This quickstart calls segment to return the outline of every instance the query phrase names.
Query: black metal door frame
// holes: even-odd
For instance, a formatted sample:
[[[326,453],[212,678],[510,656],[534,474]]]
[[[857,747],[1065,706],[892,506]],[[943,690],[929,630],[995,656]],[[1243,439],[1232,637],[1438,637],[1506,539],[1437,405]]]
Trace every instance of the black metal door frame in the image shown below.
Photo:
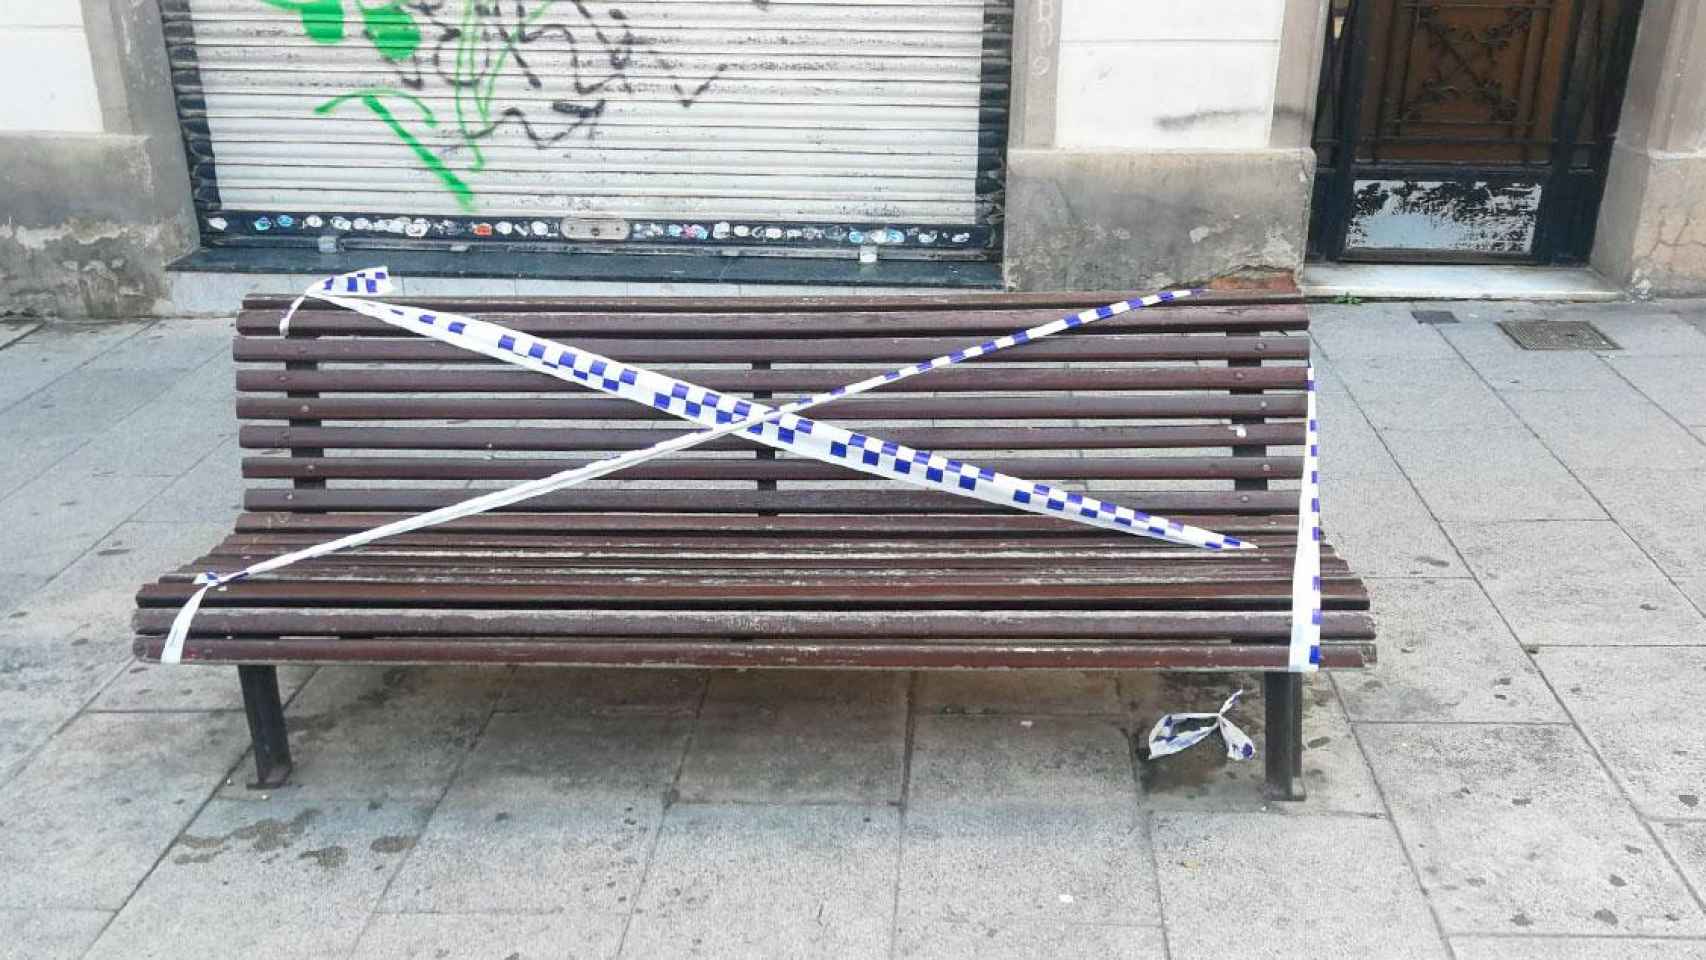
[[[1543,164],[1359,160],[1357,154],[1363,139],[1364,97],[1369,85],[1369,44],[1375,40],[1370,27],[1375,4],[1409,2],[1414,0],[1348,0],[1340,29],[1329,28],[1318,91],[1315,136],[1317,159],[1309,234],[1309,259],[1453,262],[1505,262],[1551,264],[1585,262],[1590,252],[1643,0],[1630,0],[1607,37],[1597,21],[1591,36],[1598,48],[1582,57],[1587,13],[1612,0],[1581,0],[1573,8],[1562,69],[1563,89],[1554,107],[1549,161]],[[1496,186],[1515,182],[1543,184],[1531,252],[1524,254],[1383,251],[1372,255],[1346,251],[1355,182],[1362,179],[1461,180],[1470,178]],[[1582,142],[1582,123],[1590,103],[1597,109],[1596,138]]]

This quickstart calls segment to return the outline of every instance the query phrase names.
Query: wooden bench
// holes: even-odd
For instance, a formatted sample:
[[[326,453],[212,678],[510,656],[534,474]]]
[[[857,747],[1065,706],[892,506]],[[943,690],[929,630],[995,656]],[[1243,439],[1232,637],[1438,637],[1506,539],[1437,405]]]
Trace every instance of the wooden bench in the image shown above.
[[[1256,542],[1260,550],[1219,553],[1109,532],[886,482],[728,437],[602,482],[299,565],[210,592],[184,648],[185,663],[238,664],[261,785],[282,783],[291,766],[275,668],[286,663],[504,664],[596,666],[1263,671],[1267,780],[1272,797],[1301,799],[1301,689],[1286,663],[1306,362],[1306,311],[1296,295],[1222,293],[1131,314],[824,407],[812,416],[1035,480],[1047,480]],[[213,551],[139,591],[136,654],[158,660],[167,628],[201,571],[232,572],[254,562],[689,430],[668,414],[478,357],[324,304],[309,304],[279,337],[282,298],[250,298],[239,316],[235,347],[246,513]],[[636,299],[440,299],[430,306],[475,315],[724,390],[762,398],[816,392],[1113,299],[1120,295],[983,295],[894,298]],[[1372,664],[1374,627],[1364,587],[1324,544],[1323,665],[1341,669]]]

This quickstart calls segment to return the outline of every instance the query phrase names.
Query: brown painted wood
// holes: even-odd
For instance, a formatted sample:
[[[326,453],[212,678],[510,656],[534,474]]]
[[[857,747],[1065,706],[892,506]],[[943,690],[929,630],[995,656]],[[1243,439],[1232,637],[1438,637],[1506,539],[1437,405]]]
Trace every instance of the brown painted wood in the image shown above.
[[[1241,536],[1259,549],[1221,554],[1091,529],[909,487],[841,489],[827,483],[863,475],[800,457],[729,456],[756,446],[734,437],[635,469],[630,478],[678,482],[666,487],[577,489],[312,561],[210,593],[185,652],[191,662],[535,663],[924,668],[1284,669],[1288,634],[1296,492],[1232,488],[1296,475],[1302,463],[1278,448],[1301,444],[1307,319],[1297,295],[1218,294],[1121,318],[901,384],[903,389],[826,405],[829,420],[899,421],[868,432],[927,450],[980,451],[979,464],[1040,480],[1149,481],[1166,488],[1090,493]],[[248,509],[226,541],[138,593],[138,652],[150,657],[198,571],[230,569],[475,495],[458,481],[497,482],[567,469],[595,452],[634,448],[690,427],[658,411],[495,363],[322,304],[298,312],[288,339],[277,336],[278,298],[250,298],[234,342],[243,448],[282,453],[245,458]],[[893,364],[916,361],[1114,299],[1117,295],[948,295],[913,298],[777,298],[743,301],[519,298],[434,301],[423,306],[470,313],[728,392],[785,396],[837,387]],[[1327,665],[1362,666],[1374,659],[1367,591],[1329,544],[1322,560]],[[702,486],[710,480],[753,485],[745,490]]]
[[[948,354],[968,345],[964,337],[875,338],[714,340],[649,338],[584,338],[564,346],[633,364],[696,363],[878,362],[904,364]],[[1056,337],[976,359],[977,365],[1048,361],[1161,361],[1250,359],[1298,360],[1308,357],[1308,341],[1301,337],[1261,337],[1150,335],[1105,335],[1080,337]],[[234,341],[233,358],[239,362],[312,361],[322,363],[477,363],[495,365],[502,363],[455,346],[393,330],[394,338],[361,337],[289,340],[240,336]]]
[[[851,291],[847,296],[707,297],[542,297],[387,297],[387,302],[468,313],[501,312],[672,312],[711,316],[728,313],[841,313],[849,311],[874,311],[1047,309],[1056,316],[1067,311],[1106,304],[1138,295],[1131,291],[1001,293],[928,293],[901,295],[862,295]],[[1230,290],[1206,290],[1186,299],[1150,308],[1159,311],[1209,306],[1299,304],[1304,301],[1298,291]],[[283,310],[295,299],[293,295],[249,294],[242,303],[242,310]]]
[[[345,663],[455,665],[510,664],[565,666],[631,666],[717,668],[1021,669],[1248,671],[1286,669],[1288,652],[1284,646],[1271,644],[1197,644],[1053,643],[1029,641],[1019,646],[980,642],[922,644],[896,640],[885,643],[792,641],[711,642],[683,639],[593,643],[577,638],[486,638],[473,645],[464,639],[380,636],[371,638],[191,639],[184,648],[185,663]],[[1374,645],[1362,642],[1324,642],[1321,665],[1334,670],[1372,666],[1376,661]],[[162,643],[161,637],[141,636],[134,645],[136,656],[157,661]]]
[[[757,491],[695,488],[665,490],[572,488],[539,496],[507,509],[531,512],[553,511],[690,512],[755,514],[761,512],[899,514],[913,513],[1000,514],[1000,507],[943,493],[876,490],[795,490]],[[252,488],[244,494],[245,509],[257,511],[298,510],[408,511],[420,512],[461,502],[480,492],[463,489],[312,489]],[[1149,512],[1171,516],[1198,513],[1290,513],[1295,517],[1296,495],[1289,491],[1145,492],[1140,501]],[[1128,491],[1086,491],[1091,495],[1117,501],[1133,499]]]
[[[444,457],[248,457],[241,462],[245,478],[281,478],[437,480],[528,480],[596,462],[592,459],[483,459]],[[1047,458],[983,457],[977,464],[1005,474],[1039,480],[1156,480],[1256,479],[1297,476],[1303,462],[1298,458],[1145,457],[1093,458],[1065,455]],[[612,474],[612,479],[829,481],[864,479],[868,474],[833,464],[807,459],[658,458]]]
[[[1002,335],[1057,320],[1063,313],[1058,307],[968,311],[949,310],[876,311],[863,309],[811,313],[765,312],[694,314],[639,311],[506,311],[481,308],[470,315],[538,336],[783,337],[938,335],[950,333],[969,338]],[[1147,309],[1104,320],[1083,332],[1090,336],[1103,332],[1232,333],[1279,332],[1305,329],[1308,321],[1302,303],[1231,306],[1175,305],[1163,310]],[[289,330],[290,337],[318,336],[395,335],[396,328],[379,320],[310,302],[293,316]],[[281,309],[245,310],[237,318],[238,333],[254,336],[277,336]]]
[[[904,382],[913,391],[1044,391],[1061,392],[1121,390],[1160,391],[1201,390],[1303,390],[1307,378],[1304,366],[1265,367],[1245,369],[1179,367],[1075,369],[1026,368],[1010,365],[971,365],[935,370]],[[247,392],[378,393],[542,393],[581,392],[588,388],[541,373],[496,367],[457,369],[354,369],[288,370],[276,368],[238,370],[237,389]],[[881,372],[871,368],[823,368],[754,370],[663,368],[658,370],[706,388],[744,395],[759,392],[823,392]]]
[[[1057,419],[1292,418],[1305,416],[1304,395],[1229,396],[1222,394],[1170,395],[1096,395],[1057,391],[1057,395],[1029,396],[1012,395],[968,397],[948,395],[866,396],[834,401],[817,409],[835,420],[862,418],[886,421],[976,419],[997,423],[1007,420]],[[574,392],[566,395],[513,398],[458,397],[453,399],[360,395],[352,397],[294,398],[242,395],[237,399],[237,414],[240,420],[276,420],[309,419],[368,421],[523,419],[532,420],[653,420],[681,424],[679,417],[625,400]]]
[[[303,427],[248,425],[239,430],[239,445],[246,449],[306,448],[379,450],[478,450],[533,451],[621,450],[648,445],[667,435],[655,429],[549,427],[519,428],[485,426],[391,427]],[[1302,422],[1249,425],[1241,437],[1226,425],[1076,427],[1051,424],[1020,427],[881,427],[883,439],[924,449],[975,450],[1045,450],[1162,449],[1227,446],[1235,440],[1243,444],[1302,445],[1305,436]],[[737,435],[697,445],[696,451],[753,450],[756,442]]]

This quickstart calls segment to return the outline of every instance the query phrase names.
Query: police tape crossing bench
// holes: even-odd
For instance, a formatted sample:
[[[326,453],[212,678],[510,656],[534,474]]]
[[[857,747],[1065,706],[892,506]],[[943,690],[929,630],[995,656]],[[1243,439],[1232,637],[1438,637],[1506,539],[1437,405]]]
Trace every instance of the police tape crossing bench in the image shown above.
[[[486,664],[675,667],[1254,671],[1264,674],[1266,784],[1274,798],[1302,798],[1300,676],[1286,672],[1309,347],[1306,310],[1297,294],[1221,292],[1134,313],[823,407],[813,417],[1148,510],[1255,543],[1255,551],[1215,552],[1109,532],[884,481],[728,436],[587,485],[286,568],[210,591],[183,648],[183,663],[238,665],[260,785],[281,784],[292,763],[275,672],[280,664]],[[250,297],[239,314],[234,347],[246,506],[233,533],[209,553],[138,592],[136,654],[158,660],[168,628],[203,570],[229,570],[681,433],[688,426],[662,412],[421,339],[354,312],[311,301],[279,335],[283,298]],[[478,317],[751,398],[788,397],[830,389],[881,370],[1116,299],[1114,294],[959,294],[910,297],[701,299],[495,298],[400,301]],[[1328,543],[1322,542],[1322,666],[1354,669],[1374,662],[1374,625],[1365,588]]]

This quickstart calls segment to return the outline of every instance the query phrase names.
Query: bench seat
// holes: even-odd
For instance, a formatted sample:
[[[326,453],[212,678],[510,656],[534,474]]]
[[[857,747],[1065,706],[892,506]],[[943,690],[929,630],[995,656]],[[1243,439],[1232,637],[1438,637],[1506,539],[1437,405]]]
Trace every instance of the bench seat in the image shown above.
[[[1216,552],[1106,531],[878,480],[731,436],[586,486],[289,567],[210,591],[184,646],[184,663],[240,665],[262,783],[277,783],[289,770],[272,668],[286,663],[529,664],[596,666],[1241,670],[1267,675],[1269,785],[1275,796],[1300,797],[1300,691],[1287,666],[1307,318],[1296,296],[1226,294],[1129,315],[968,365],[923,375],[900,388],[830,404],[812,416],[1023,477],[1051,482],[1251,541],[1256,551]],[[136,653],[157,660],[169,625],[203,571],[224,572],[679,433],[688,426],[660,412],[458,351],[328,306],[303,310],[280,338],[277,301],[251,299],[238,321],[238,382],[247,512],[214,550],[139,591]],[[821,390],[1105,300],[1074,297],[950,296],[923,301],[437,301],[433,303],[756,398]],[[1350,669],[1374,662],[1374,625],[1365,589],[1329,543],[1322,544],[1323,665]]]

